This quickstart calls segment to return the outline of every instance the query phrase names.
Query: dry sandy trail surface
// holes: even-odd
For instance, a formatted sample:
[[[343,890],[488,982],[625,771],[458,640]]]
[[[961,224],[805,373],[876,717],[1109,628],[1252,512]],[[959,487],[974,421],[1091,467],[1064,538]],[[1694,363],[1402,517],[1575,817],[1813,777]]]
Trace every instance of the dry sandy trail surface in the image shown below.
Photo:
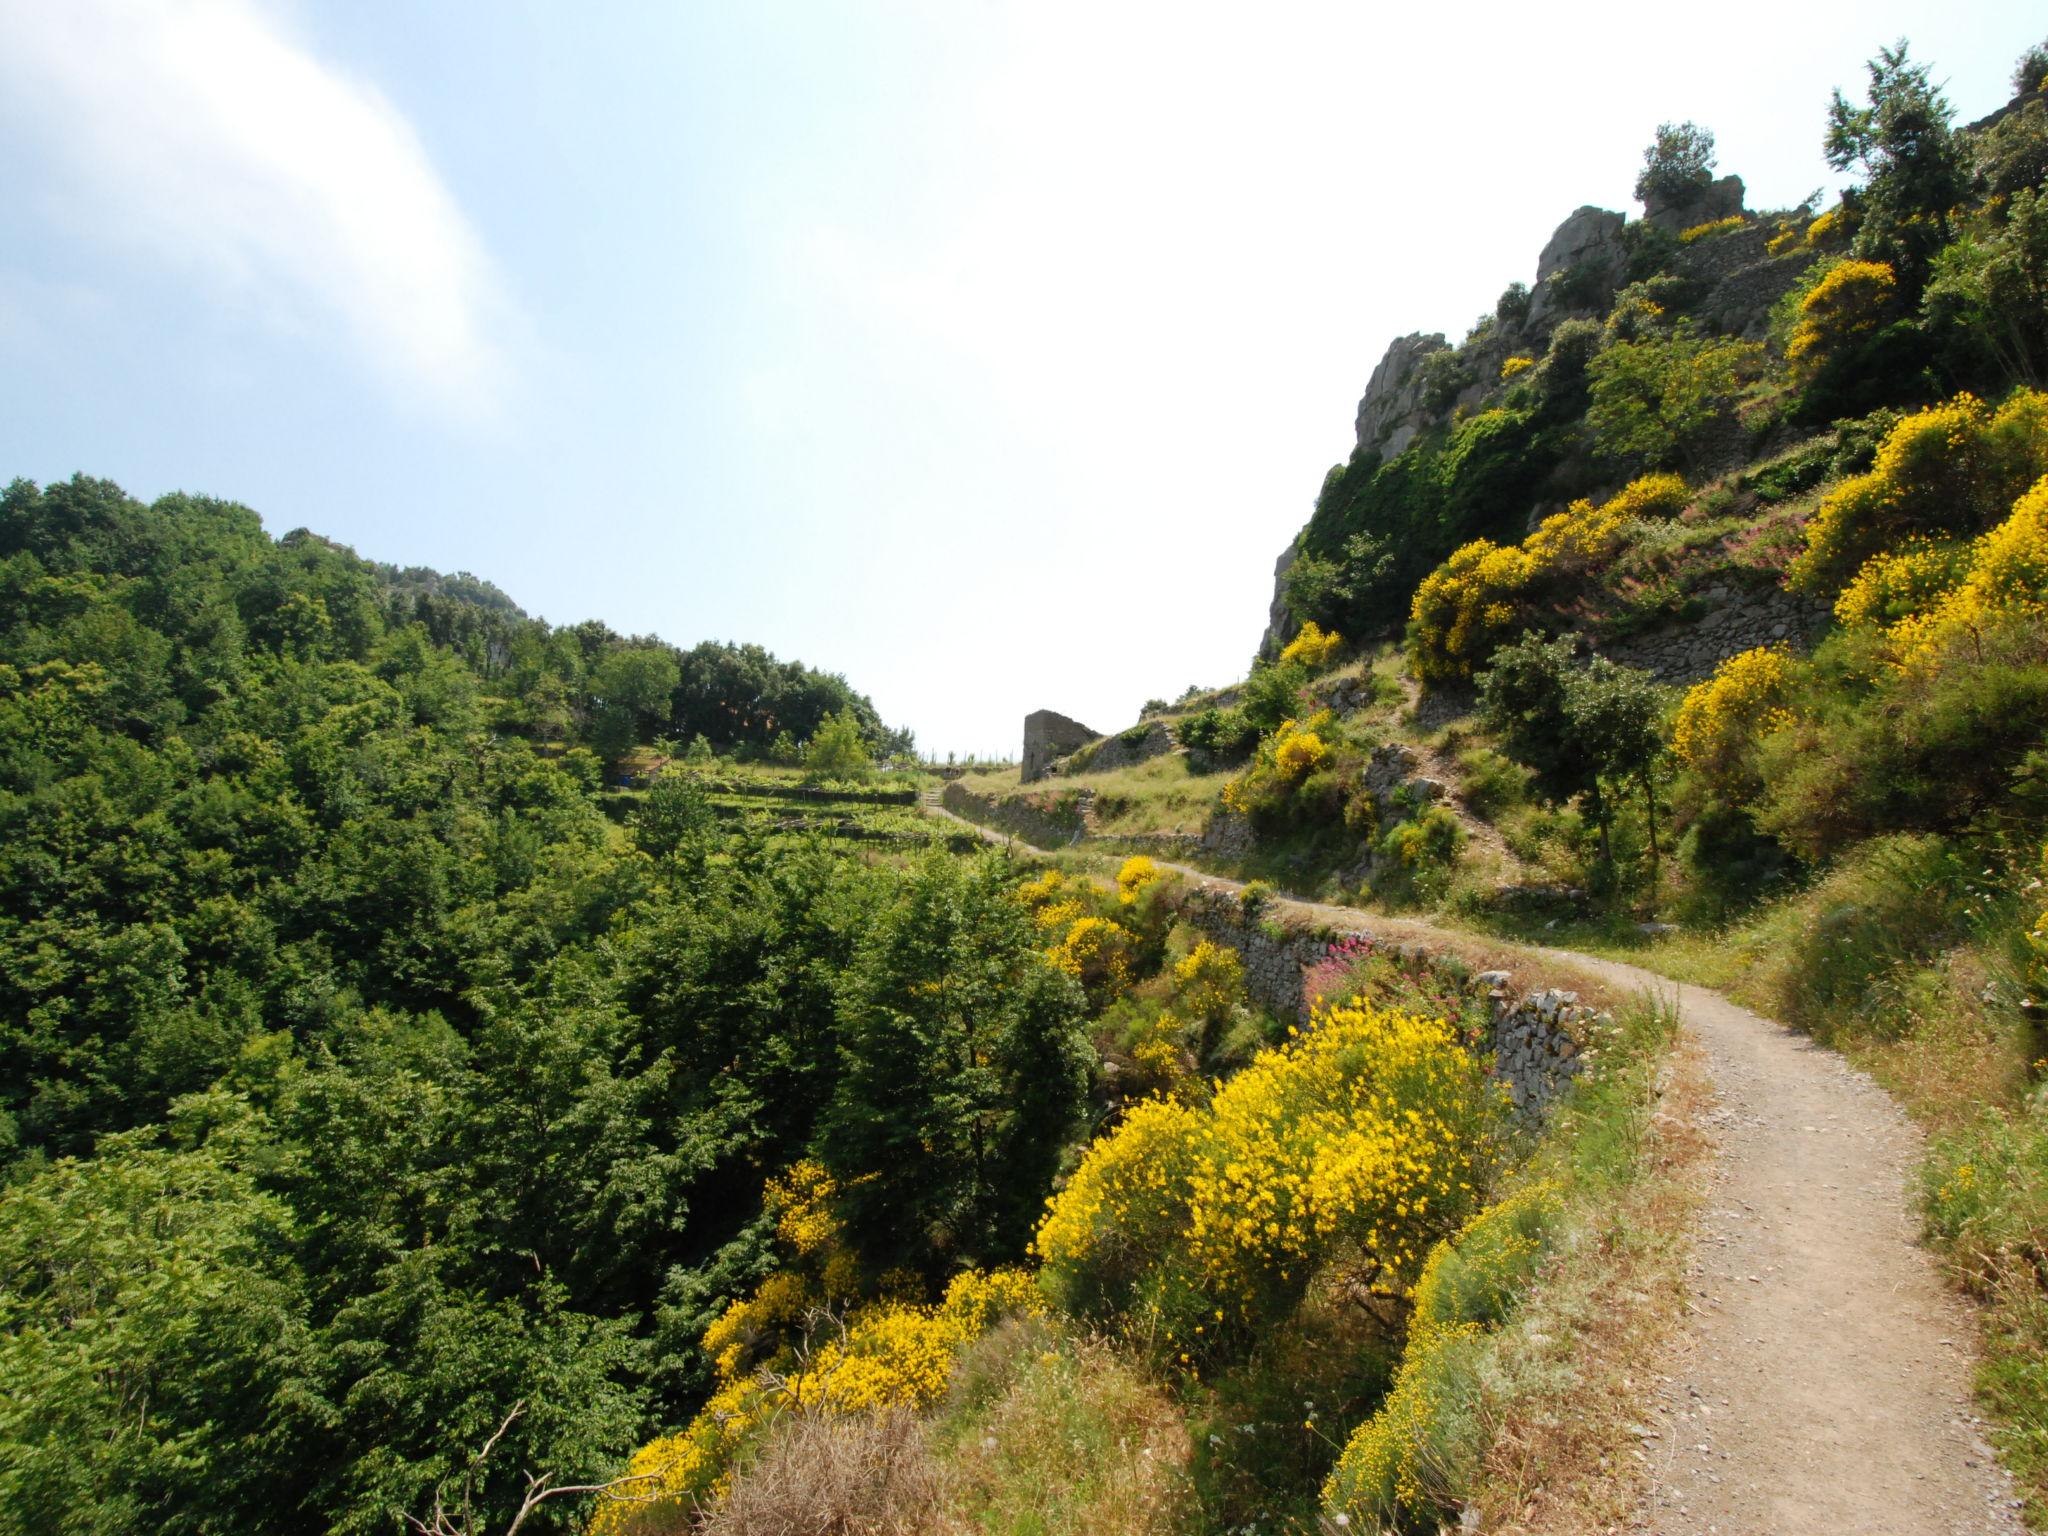
[[[1993,1456],[1969,1396],[1977,1323],[1920,1245],[1907,1184],[1921,1149],[1920,1135],[1889,1095],[1836,1054],[1703,988],[1683,987],[1638,968],[1563,950],[1531,950],[1627,992],[1647,988],[1676,999],[1684,1026],[1704,1050],[1715,1087],[1711,1181],[1690,1274],[1688,1310],[1636,1427],[1645,1476],[1636,1532],[1758,1536],[1958,1536],[2021,1532],[2013,1486]],[[1276,898],[1280,906],[1396,938],[1454,933],[1347,909]],[[1238,884],[1182,866],[1171,867],[1229,890]],[[991,842],[1017,841],[981,828]]]

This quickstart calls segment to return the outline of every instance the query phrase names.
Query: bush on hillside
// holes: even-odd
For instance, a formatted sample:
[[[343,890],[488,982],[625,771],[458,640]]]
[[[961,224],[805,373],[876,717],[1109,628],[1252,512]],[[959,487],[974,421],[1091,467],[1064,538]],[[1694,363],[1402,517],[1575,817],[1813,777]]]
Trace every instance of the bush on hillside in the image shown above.
[[[1323,1011],[1288,1045],[1263,1052],[1200,1109],[1157,1101],[1141,1105],[1114,1131],[1093,1144],[1066,1188],[1051,1203],[1036,1242],[1048,1295],[1071,1314],[1111,1326],[1186,1370],[1240,1350],[1294,1307],[1324,1264],[1342,1261],[1366,1284],[1400,1288],[1412,1283],[1432,1243],[1464,1218],[1488,1175],[1492,1128],[1499,1111],[1475,1062],[1445,1022],[1361,1005]]]
[[[1670,515],[1684,505],[1687,495],[1683,481],[1673,474],[1640,477],[1599,507],[1584,499],[1548,518],[1517,547],[1502,547],[1482,539],[1460,548],[1418,586],[1411,604],[1409,653],[1419,675],[1429,683],[1469,680],[1513,634],[1544,623],[1551,616],[1544,609],[1572,595],[1618,551],[1632,526],[1642,517]]]
[[[1844,259],[1825,266],[1800,301],[1798,319],[1786,343],[1786,359],[1802,377],[1810,378],[1876,330],[1897,303],[1898,287],[1893,269],[1886,263]]]
[[[2019,496],[2048,471],[2048,393],[2020,389],[1996,410],[1968,393],[1902,418],[1885,435],[1870,471],[1842,482],[1828,493],[1805,529],[1805,547],[1788,573],[1794,585],[1813,592],[1838,591],[1872,556],[1900,549],[1916,536],[1934,539],[1971,538],[2010,514]]]
[[[1695,470],[1711,436],[1732,420],[1744,387],[1760,372],[1765,356],[1761,343],[1701,336],[1682,323],[1671,334],[1612,344],[1590,360],[1591,403],[1585,418],[1601,453],[1612,458],[1638,460],[1654,468],[1678,464]]]
[[[1258,742],[1259,732],[1240,709],[1223,709],[1212,707],[1180,719],[1173,727],[1173,734],[1179,744],[1193,751],[1204,753],[1219,761],[1226,762],[1240,758],[1249,753]]]

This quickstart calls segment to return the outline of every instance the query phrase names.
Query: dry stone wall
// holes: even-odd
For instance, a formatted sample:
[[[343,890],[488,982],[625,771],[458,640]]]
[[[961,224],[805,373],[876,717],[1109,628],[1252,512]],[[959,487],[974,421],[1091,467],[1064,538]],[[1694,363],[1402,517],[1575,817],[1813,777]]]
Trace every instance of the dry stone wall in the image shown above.
[[[1603,646],[1600,653],[1616,663],[1649,671],[1662,683],[1692,683],[1709,675],[1722,660],[1754,648],[1782,644],[1801,650],[1809,648],[1828,623],[1828,605],[1779,590],[1743,596],[1728,587],[1714,587],[1700,595],[1720,605],[1693,623],[1657,630]]]
[[[1492,1025],[1483,1046],[1494,1056],[1494,1070],[1519,1115],[1539,1119],[1585,1068],[1589,1038],[1605,1018],[1581,1003],[1576,993],[1550,988],[1518,994],[1507,971],[1487,971],[1471,977],[1468,984],[1487,999]],[[1406,962],[1428,963],[1434,958],[1426,945],[1383,943],[1363,924],[1320,924],[1272,919],[1256,909],[1248,912],[1236,892],[1204,883],[1182,895],[1181,916],[1206,936],[1235,950],[1243,964],[1248,995],[1261,1006],[1284,1017],[1306,1018],[1305,972],[1328,957],[1333,944],[1361,938]]]
[[[1049,790],[1023,795],[999,797],[975,793],[956,781],[945,784],[940,801],[949,810],[967,820],[1002,830],[1038,848],[1057,848],[1079,840],[1085,831],[1087,803],[1093,792],[1085,790]]]

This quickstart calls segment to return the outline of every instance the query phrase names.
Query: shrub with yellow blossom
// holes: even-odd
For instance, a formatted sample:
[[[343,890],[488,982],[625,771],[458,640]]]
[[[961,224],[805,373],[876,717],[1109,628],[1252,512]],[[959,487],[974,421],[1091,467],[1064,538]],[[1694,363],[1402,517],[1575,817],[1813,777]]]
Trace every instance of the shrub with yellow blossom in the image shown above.
[[[592,1536],[675,1536],[695,1528],[696,1511],[722,1494],[741,1451],[778,1415],[795,1407],[845,1414],[927,1409],[946,1392],[959,1352],[1005,1314],[1040,1314],[1045,1306],[1031,1275],[1013,1269],[957,1274],[938,1306],[884,1300],[856,1310],[838,1326],[823,1318],[807,1349],[784,1348],[766,1370],[746,1371],[731,1351],[713,1348],[725,1338],[723,1316],[703,1340],[717,1363],[718,1387],[691,1423],[677,1434],[657,1438],[635,1453],[627,1469],[632,1481],[602,1498],[588,1528]]]
[[[1535,359],[1530,356],[1517,354],[1506,357],[1500,367],[1499,376],[1500,382],[1509,382],[1535,366]]]
[[[1243,962],[1234,950],[1202,938],[1172,970],[1176,1009],[1192,1019],[1217,1022],[1227,1017],[1245,1000]]]
[[[1142,890],[1160,878],[1161,870],[1155,861],[1148,856],[1139,854],[1125,860],[1116,878],[1120,899],[1126,905],[1134,903]]]
[[[1729,802],[1739,804],[1752,799],[1760,787],[1754,765],[1754,746],[1762,736],[1790,721],[1784,706],[1792,679],[1789,659],[1782,648],[1755,648],[1723,661],[1710,678],[1689,690],[1679,707],[1673,725],[1672,751],[1681,764],[1705,777]]]
[[[1053,966],[1080,981],[1096,1006],[1119,995],[1129,986],[1135,936],[1111,919],[1090,915],[1076,916],[1067,926],[1063,938],[1046,953]]]
[[[769,1179],[764,1191],[764,1207],[776,1217],[776,1235],[800,1256],[816,1255],[839,1243],[843,1233],[832,1206],[839,1187],[822,1163],[804,1158],[778,1177]]]
[[[1799,318],[1786,344],[1786,359],[1799,369],[1809,374],[1842,352],[1847,345],[1873,332],[1889,311],[1896,297],[1897,279],[1889,263],[1843,259],[1829,267],[1800,302]]]
[[[1846,240],[1851,231],[1850,222],[1843,208],[1839,205],[1818,215],[1805,229],[1804,245],[1810,249],[1826,249],[1837,246]]]
[[[1967,393],[1903,419],[1885,436],[1870,472],[1843,481],[1826,496],[1805,530],[1806,547],[1790,568],[1793,584],[1815,592],[1835,590],[1849,582],[1871,556],[1898,549],[1912,538],[1970,538],[2009,514],[2016,500],[2048,470],[2048,393],[2021,389],[1996,410]]]
[[[1679,237],[1681,244],[1691,244],[1701,240],[1735,232],[1746,227],[1749,221],[1741,214],[1736,214],[1683,229]]]
[[[1342,636],[1334,632],[1325,632],[1315,621],[1311,620],[1304,623],[1297,635],[1281,652],[1280,661],[1282,665],[1299,665],[1310,672],[1318,671],[1332,664],[1342,645]]]
[[[1958,541],[1913,538],[1898,550],[1879,553],[1868,560],[1833,605],[1836,618],[1847,626],[1864,628],[1890,624],[1926,611],[1957,584],[1968,565],[1969,546]]]
[[[1940,659],[1959,643],[1968,642],[1974,655],[1987,628],[1999,624],[2023,624],[2038,630],[2048,623],[2048,475],[2017,501],[2009,518],[1969,546],[1963,579],[1937,602],[1900,620],[1887,634],[1894,662],[1901,667],[1925,666]]]
[[[1503,547],[1483,539],[1463,545],[1419,584],[1411,603],[1410,651],[1414,664],[1425,682],[1468,680],[1500,646],[1532,623],[1539,598],[1558,596],[1600,569],[1619,549],[1640,519],[1673,515],[1685,505],[1688,495],[1681,477],[1659,473],[1637,479],[1600,506],[1583,499],[1547,519],[1517,547]]]
[[[1322,710],[1304,719],[1285,719],[1274,733],[1261,741],[1250,765],[1222,789],[1221,800],[1227,809],[1249,816],[1272,817],[1286,809],[1295,790],[1308,775],[1330,762],[1333,751],[1329,738],[1336,730],[1333,712]]]
[[[1309,1027],[1283,1048],[1267,1050],[1216,1092],[1207,1108],[1148,1102],[1092,1147],[1068,1188],[1051,1201],[1036,1243],[1049,1293],[1073,1311],[1108,1320],[1189,1360],[1293,1307],[1318,1269],[1340,1254],[1378,1288],[1399,1291],[1412,1282],[1431,1243],[1469,1213],[1491,1152],[1499,1101],[1448,1022],[1357,1003],[1316,1012]]]

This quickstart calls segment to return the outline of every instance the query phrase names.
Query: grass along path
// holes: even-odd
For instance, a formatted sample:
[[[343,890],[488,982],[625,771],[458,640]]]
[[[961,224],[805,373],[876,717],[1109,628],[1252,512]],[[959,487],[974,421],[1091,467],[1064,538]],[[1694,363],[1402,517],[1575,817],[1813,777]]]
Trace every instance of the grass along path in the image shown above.
[[[1704,988],[1680,985],[1637,967],[1572,951],[1501,945],[1497,949],[1571,968],[1622,992],[1675,993],[1683,1028],[1704,1054],[1713,1083],[1711,1184],[1690,1274],[1688,1312],[1636,1427],[1643,1480],[1635,1531],[1754,1536],[1943,1536],[2020,1531],[2014,1487],[1988,1446],[1970,1400],[1977,1322],[1920,1245],[1906,1182],[1920,1155],[1921,1136],[1892,1097],[1837,1054]],[[1465,949],[1474,935],[1275,895],[1277,908],[1391,938],[1430,939]],[[1162,861],[1163,866],[1229,891],[1242,884]],[[980,827],[986,840],[1038,853],[1020,840]],[[928,800],[929,812],[963,820]]]

